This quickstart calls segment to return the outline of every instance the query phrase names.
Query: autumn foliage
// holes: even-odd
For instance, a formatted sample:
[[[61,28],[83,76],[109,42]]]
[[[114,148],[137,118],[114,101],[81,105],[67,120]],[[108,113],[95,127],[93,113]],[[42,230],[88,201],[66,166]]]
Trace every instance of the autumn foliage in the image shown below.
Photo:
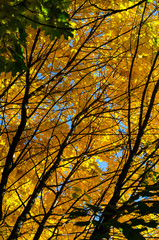
[[[120,239],[159,239],[158,219],[159,209],[159,95],[159,30],[158,1],[136,0],[72,0],[70,5],[65,5],[67,1],[62,1],[64,5],[59,5],[60,1],[55,1],[59,7],[59,15],[51,20],[54,24],[58,18],[60,23],[51,35],[52,28],[42,27],[36,22],[35,26],[27,23],[25,27],[25,36],[22,37],[16,29],[9,29],[15,33],[13,42],[8,38],[8,45],[3,45],[3,35],[0,42],[5,50],[1,52],[4,69],[0,68],[0,188],[0,239],[9,240],[19,239],[40,240]],[[45,15],[45,25],[48,25],[47,11],[43,9]],[[20,49],[15,60],[16,45]],[[8,50],[11,44],[15,44],[13,48],[14,52]],[[19,61],[23,62],[22,67],[17,68]],[[34,1],[46,3],[50,1]],[[36,5],[32,11],[38,9]],[[35,16],[34,20],[40,19]],[[9,67],[5,68],[8,63]]]

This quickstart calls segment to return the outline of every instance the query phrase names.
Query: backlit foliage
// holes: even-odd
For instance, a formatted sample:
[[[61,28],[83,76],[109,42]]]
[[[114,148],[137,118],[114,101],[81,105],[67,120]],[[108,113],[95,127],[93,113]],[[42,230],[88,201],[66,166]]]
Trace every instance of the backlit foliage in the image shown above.
[[[74,31],[74,36],[67,39],[63,36],[51,38],[45,33],[45,29],[33,28],[29,25],[26,29],[26,44],[21,45],[23,52],[23,59],[26,67],[21,72],[2,72],[0,76],[0,147],[1,151],[0,162],[1,181],[0,186],[0,231],[1,239],[7,240],[22,239],[36,240],[91,239],[148,239],[159,238],[159,230],[157,226],[159,207],[158,163],[159,145],[159,96],[158,92],[159,80],[159,34],[158,1],[98,0],[73,0],[68,10],[70,24]]]

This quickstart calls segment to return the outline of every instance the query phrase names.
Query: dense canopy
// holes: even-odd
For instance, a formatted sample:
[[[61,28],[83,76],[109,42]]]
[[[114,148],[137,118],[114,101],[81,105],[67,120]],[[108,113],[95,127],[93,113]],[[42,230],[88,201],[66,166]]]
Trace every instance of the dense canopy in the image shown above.
[[[141,239],[159,239],[158,217],[159,211],[159,95],[159,8],[158,1],[148,0],[73,0],[69,1],[37,0],[32,1],[8,0],[1,0],[0,7],[0,73],[0,174],[0,238],[6,240],[49,240],[114,239]]]

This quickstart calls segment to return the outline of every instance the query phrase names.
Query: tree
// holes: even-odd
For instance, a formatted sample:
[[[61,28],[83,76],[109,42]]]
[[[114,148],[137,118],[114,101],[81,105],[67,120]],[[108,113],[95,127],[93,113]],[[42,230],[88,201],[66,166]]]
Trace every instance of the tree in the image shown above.
[[[72,28],[76,30],[73,38],[65,39],[63,35],[50,38],[45,28],[41,29],[37,26],[26,26],[26,44],[19,43],[23,51],[23,60],[26,67],[13,73],[7,71],[1,72],[1,91],[0,95],[1,103],[1,140],[0,144],[1,152],[1,182],[0,186],[1,200],[0,204],[1,220],[0,231],[2,238],[6,240],[23,239],[91,239],[152,239],[159,236],[158,223],[159,202],[158,167],[159,142],[158,133],[159,118],[158,89],[159,52],[158,33],[158,6],[156,1],[137,1],[81,0],[73,1],[68,9],[69,19]],[[54,1],[40,1],[44,3]]]

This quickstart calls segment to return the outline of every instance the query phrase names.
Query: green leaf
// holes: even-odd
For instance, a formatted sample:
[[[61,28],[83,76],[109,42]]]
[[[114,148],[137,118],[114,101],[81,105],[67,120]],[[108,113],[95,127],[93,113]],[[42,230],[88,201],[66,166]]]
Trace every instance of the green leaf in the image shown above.
[[[155,220],[152,220],[147,223],[145,225],[151,228],[155,228],[159,225],[158,224]]]
[[[26,47],[26,39],[27,35],[24,28],[20,27],[22,28],[19,28],[20,40],[22,41],[20,41],[23,46]]]
[[[76,192],[82,192],[82,190],[81,189],[77,187],[73,187],[73,190]]]
[[[157,46],[159,43],[159,38],[156,37],[154,38],[155,44],[153,45]]]
[[[89,204],[87,204],[88,207],[96,213],[96,212],[101,211],[101,208],[97,206]]]
[[[88,226],[90,223],[90,221],[82,221],[80,222],[76,222],[75,225],[80,226]]]
[[[5,68],[5,63],[6,65],[5,60],[4,56],[0,56],[0,73],[4,72]]]
[[[92,220],[92,224],[95,226],[98,226],[100,224],[99,221],[95,220]]]
[[[129,240],[135,240],[133,239],[141,240],[145,240],[145,238],[139,233],[142,231],[147,229],[141,229],[143,230],[139,229],[133,229],[130,225],[126,224],[121,224],[121,228],[123,229],[123,233],[125,237]]]
[[[90,239],[97,240],[97,239],[100,240],[104,240],[108,239],[108,236],[105,234],[97,233],[99,234],[97,234]]]
[[[20,61],[17,62],[13,61],[7,61],[6,66],[6,72],[12,72],[13,77],[14,76],[19,72],[20,73],[24,70],[26,70],[26,66],[24,62],[22,61],[18,62]]]
[[[90,202],[92,199],[92,198],[88,195],[86,191],[84,189],[84,192]]]
[[[131,223],[132,223],[131,226],[135,226],[139,225],[146,226],[152,228],[156,228],[158,224],[157,223],[155,220],[152,220],[148,222],[146,222],[142,219],[138,219],[134,218],[135,219],[130,219]]]
[[[82,209],[76,211],[72,211],[69,215],[70,219],[71,218],[83,217],[88,216],[88,212]]]
[[[147,205],[143,202],[138,202],[137,204],[138,206],[137,207],[141,215],[148,215],[146,214],[150,213],[150,208],[147,206],[149,205]]]
[[[71,3],[71,1],[65,0],[46,0],[44,1],[38,0],[30,2],[23,3],[23,1],[5,1],[5,5],[2,1],[2,5],[3,11],[0,12],[0,37],[1,47],[0,52],[6,53],[6,52],[10,51],[10,60],[12,59],[12,61],[5,61],[1,58],[0,72],[7,70],[7,72],[12,72],[15,77],[17,72],[21,72],[23,67],[26,68],[26,67],[23,61],[23,50],[22,45],[25,49],[26,45],[26,38],[27,36],[26,31],[26,27],[31,25],[34,29],[38,28],[45,31],[45,34],[50,36],[50,38],[52,41],[55,37],[60,38],[63,34],[66,40],[69,37],[73,37],[73,29],[69,25],[69,14],[64,11],[64,9],[67,9]],[[25,6],[29,6],[29,8],[32,13],[30,21],[30,15],[28,15],[28,8]],[[5,41],[5,46],[3,45]],[[18,4],[14,3],[17,2]]]
[[[1,65],[5,64],[5,60],[4,56],[0,56],[0,64],[3,64]]]
[[[75,191],[72,195],[73,199],[77,199],[79,196]]]

